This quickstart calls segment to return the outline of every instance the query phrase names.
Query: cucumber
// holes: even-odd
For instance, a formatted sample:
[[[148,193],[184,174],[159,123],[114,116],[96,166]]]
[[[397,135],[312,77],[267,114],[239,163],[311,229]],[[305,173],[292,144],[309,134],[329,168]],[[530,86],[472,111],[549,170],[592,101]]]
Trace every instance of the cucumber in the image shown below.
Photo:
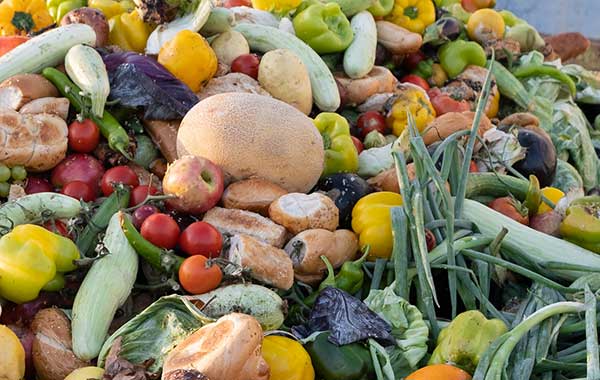
[[[0,207],[0,236],[10,232],[15,226],[23,224],[40,222],[44,218],[53,218],[57,219],[66,218],[70,218],[78,216],[82,209],[81,203],[77,200],[68,196],[56,193],[47,192],[28,195],[6,203]]]
[[[351,44],[346,50],[344,54],[343,63],[345,73],[351,78],[356,79],[366,76],[373,68],[375,63],[377,42],[377,30],[375,21],[371,13],[366,11],[362,11],[354,16],[351,20],[351,27],[354,33],[354,38]]]
[[[335,79],[325,63],[315,51],[295,36],[288,33],[272,27],[255,24],[242,23],[235,26],[234,29],[242,34],[247,40],[252,50],[256,50],[264,53],[273,50],[281,48],[290,50],[296,54],[305,65],[308,71],[312,89],[313,98],[314,102],[320,110],[331,112],[336,111],[340,106],[340,94]]]
[[[47,31],[37,36],[18,46],[9,52],[0,57],[0,82],[5,80],[17,74],[30,73],[40,73],[44,68],[56,66],[61,63],[70,49],[74,46],[81,44],[94,45],[96,40],[96,35],[94,30],[89,26],[85,24],[70,24]]]
[[[354,16],[360,12],[364,11],[371,7],[375,2],[375,0],[333,0],[333,2],[338,3],[343,13],[348,17]]]
[[[227,8],[219,7],[215,7],[211,12],[206,22],[199,33],[205,37],[210,37],[230,30],[233,25],[235,25],[235,21],[234,14]]]
[[[77,357],[83,360],[90,360],[97,357],[107,336],[112,321],[118,308],[124,303],[131,293],[138,271],[138,257],[135,251],[128,242],[120,226],[120,213],[115,213],[110,220],[103,241],[105,247],[109,253],[105,256],[95,261],[83,281],[76,295],[72,310],[72,335],[73,351]]]
[[[201,311],[211,318],[217,319],[230,313],[239,312],[253,316],[257,319],[265,331],[278,329],[283,324],[284,318],[283,310],[284,306],[282,299],[276,293],[265,287],[253,284],[237,284],[219,288],[206,294],[190,297],[191,300],[199,300],[206,304]]]

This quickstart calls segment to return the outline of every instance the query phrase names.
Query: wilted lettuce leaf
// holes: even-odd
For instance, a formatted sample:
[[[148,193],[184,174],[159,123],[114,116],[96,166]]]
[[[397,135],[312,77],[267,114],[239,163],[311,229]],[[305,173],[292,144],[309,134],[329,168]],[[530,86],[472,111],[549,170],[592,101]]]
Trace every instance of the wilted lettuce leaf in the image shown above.
[[[390,334],[391,326],[374,312],[367,307],[362,301],[339,289],[328,287],[320,293],[310,314],[309,321],[306,326],[294,326],[291,331],[300,338],[305,338],[318,331],[330,331],[329,341],[339,346],[365,340],[369,338],[375,339],[386,345],[394,344],[394,337]]]
[[[103,364],[112,344],[117,338],[121,337],[121,348],[118,356],[134,364],[141,364],[150,359],[155,359],[154,363],[147,369],[157,373],[162,367],[163,361],[167,354],[178,344],[199,328],[213,320],[205,316],[191,303],[183,297],[175,295],[170,295],[159,299],[114,332],[105,342],[100,352],[98,360],[99,365]]]
[[[412,305],[407,301],[394,293],[393,284],[382,290],[371,290],[370,294],[364,301],[367,306],[385,320],[393,326],[391,332],[396,342],[396,346],[386,348],[388,354],[390,363],[397,378],[400,378],[416,367],[420,360],[424,357],[427,352],[427,345],[429,330],[420,312],[417,307]]]
[[[109,74],[111,89],[109,99],[118,102],[123,106],[133,108],[143,108],[145,119],[165,120],[181,119],[199,100],[189,87],[175,77],[164,67],[152,58],[131,52],[113,53],[104,55],[103,59]]]

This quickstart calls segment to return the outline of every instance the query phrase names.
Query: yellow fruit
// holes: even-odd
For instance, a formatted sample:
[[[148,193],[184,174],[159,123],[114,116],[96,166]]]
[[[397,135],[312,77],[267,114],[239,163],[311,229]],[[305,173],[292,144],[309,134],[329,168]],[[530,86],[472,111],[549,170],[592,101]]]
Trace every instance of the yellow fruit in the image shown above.
[[[4,325],[0,325],[0,379],[7,380],[20,380],[24,377],[25,371],[25,351],[18,337],[14,333],[14,332]]]
[[[173,39],[165,44],[161,49],[158,56],[158,62],[164,66],[176,77],[191,88],[195,92],[199,92],[203,85],[215,75],[218,65],[217,56],[209,44],[200,34],[187,30],[183,30],[176,35]]]
[[[505,23],[503,17],[497,12],[491,9],[486,8],[478,10],[471,15],[467,24],[467,31],[470,38],[482,44],[489,41],[500,40],[504,37],[505,29]]]
[[[566,195],[559,189],[552,187],[546,187],[541,190],[542,195],[556,205],[557,202]],[[538,209],[537,214],[539,215],[548,212],[552,211],[552,208],[542,201]]]
[[[97,367],[89,366],[91,367],[85,367],[77,369],[70,373],[64,380],[89,380],[93,379],[101,380],[104,373],[104,369]]]

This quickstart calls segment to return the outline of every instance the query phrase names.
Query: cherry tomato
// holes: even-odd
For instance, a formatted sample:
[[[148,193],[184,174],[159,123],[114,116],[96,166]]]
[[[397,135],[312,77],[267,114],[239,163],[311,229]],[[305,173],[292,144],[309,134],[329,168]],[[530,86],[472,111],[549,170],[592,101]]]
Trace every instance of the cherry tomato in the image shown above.
[[[417,75],[413,74],[410,74],[405,76],[399,80],[403,83],[411,83],[416,85],[422,88],[426,91],[430,89],[430,87],[427,81],[421,77]]]
[[[79,200],[84,200],[82,201],[88,202],[92,201],[96,199],[96,195],[94,190],[87,183],[80,181],[74,181],[69,183],[62,188],[61,193]]]
[[[163,213],[156,213],[147,217],[142,224],[140,232],[143,237],[155,245],[162,248],[171,249],[175,247],[178,241],[180,233],[179,226],[173,218]]]
[[[221,269],[218,265],[207,263],[208,259],[201,255],[195,255],[185,259],[181,265],[178,273],[180,282],[183,288],[188,292],[192,294],[202,294],[208,292],[217,288],[221,281],[223,276]]]
[[[155,214],[159,212],[158,208],[152,205],[147,204],[142,206],[141,206],[134,211],[132,215],[132,222],[135,227],[139,230],[144,221],[151,215]]]
[[[479,170],[475,161],[471,160],[469,170],[469,172],[475,173],[479,172]]]
[[[405,380],[471,380],[471,375],[459,368],[446,364],[436,364],[434,365],[430,365],[423,367],[407,376]]]
[[[114,190],[113,185],[119,183],[135,188],[139,185],[139,181],[137,176],[135,172],[130,168],[126,166],[116,166],[106,171],[102,177],[101,184],[101,188],[102,192],[105,196],[109,196]]]
[[[50,220],[44,223],[43,227],[50,231],[60,235],[64,237],[71,238],[67,226],[60,220],[56,219],[54,220]]]
[[[76,152],[83,153],[88,153],[93,151],[98,146],[100,138],[100,132],[98,127],[94,122],[89,119],[85,119],[83,122],[75,121],[69,125],[68,132],[68,144],[70,149]]]
[[[181,234],[179,240],[179,246],[187,255],[202,255],[208,258],[216,257],[220,255],[222,244],[222,237],[220,232],[214,227],[208,223],[200,221],[190,224]]]
[[[241,6],[252,7],[251,1],[247,0],[225,0],[223,3],[223,7],[226,8],[238,7]]]
[[[129,206],[132,207],[142,203],[148,195],[154,195],[158,193],[158,189],[151,185],[141,185],[136,187],[131,191],[130,198]]]
[[[231,65],[231,72],[237,72],[245,74],[257,80],[258,74],[258,70],[260,61],[257,55],[253,54],[243,54],[234,59]]]
[[[419,50],[419,51],[406,55],[403,62],[403,65],[407,70],[411,71],[416,69],[418,64],[426,58],[425,54]]]
[[[357,151],[359,154],[364,150],[364,146],[362,142],[357,137],[353,136],[351,136],[353,142],[355,146]]]
[[[428,95],[432,104],[436,112],[436,116],[440,116],[446,113],[453,112],[462,112],[470,110],[470,106],[468,102],[464,100],[459,101],[454,99],[448,95],[441,92],[440,88],[433,88],[428,91]]]
[[[51,192],[54,190],[50,184],[46,179],[34,177],[28,177],[26,181],[26,185],[24,191],[25,189],[26,194],[31,194],[43,192]]]
[[[379,112],[375,111],[367,111],[359,116],[357,123],[357,127],[363,139],[364,139],[367,134],[376,129],[379,133],[385,134],[386,126],[385,119]]]
[[[529,219],[528,215],[526,211],[521,209],[521,205],[514,199],[510,197],[501,197],[503,198],[498,198],[491,202],[488,206],[494,210],[522,224],[527,225],[529,224]]]

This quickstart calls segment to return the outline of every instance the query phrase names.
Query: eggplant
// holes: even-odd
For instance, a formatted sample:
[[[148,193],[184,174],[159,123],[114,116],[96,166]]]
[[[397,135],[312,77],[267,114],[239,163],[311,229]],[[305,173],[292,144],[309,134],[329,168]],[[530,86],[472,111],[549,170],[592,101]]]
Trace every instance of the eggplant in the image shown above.
[[[518,127],[518,139],[519,143],[526,151],[525,158],[516,162],[512,167],[527,178],[531,175],[535,175],[539,181],[541,187],[546,187],[552,184],[556,174],[557,160],[557,155],[555,147],[551,139],[547,133],[539,127],[534,126]]]
[[[438,46],[450,41],[458,39],[464,31],[464,23],[453,17],[446,16],[438,19],[435,23],[428,26],[425,31],[424,35],[423,44],[426,45]]]
[[[354,205],[364,196],[372,192],[372,189],[366,181],[358,175],[350,173],[340,173],[327,176],[321,179],[313,190],[318,191],[323,193],[332,199],[339,210],[339,220],[341,228],[350,228],[351,224],[351,216]]]

